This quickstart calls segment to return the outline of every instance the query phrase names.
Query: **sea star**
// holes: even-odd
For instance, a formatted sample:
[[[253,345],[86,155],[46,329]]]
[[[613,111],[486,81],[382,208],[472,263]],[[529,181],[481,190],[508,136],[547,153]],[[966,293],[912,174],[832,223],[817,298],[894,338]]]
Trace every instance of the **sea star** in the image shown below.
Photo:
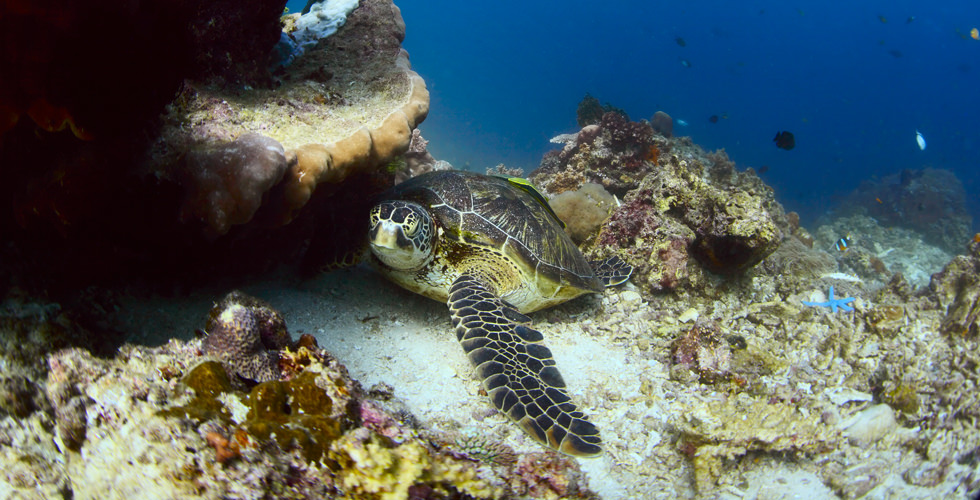
[[[854,311],[853,307],[846,305],[856,299],[853,297],[848,297],[837,299],[834,298],[834,290],[833,286],[830,286],[828,300],[825,302],[815,302],[801,301],[804,305],[816,307],[829,307],[833,313],[836,313],[838,308],[839,308],[845,311]]]

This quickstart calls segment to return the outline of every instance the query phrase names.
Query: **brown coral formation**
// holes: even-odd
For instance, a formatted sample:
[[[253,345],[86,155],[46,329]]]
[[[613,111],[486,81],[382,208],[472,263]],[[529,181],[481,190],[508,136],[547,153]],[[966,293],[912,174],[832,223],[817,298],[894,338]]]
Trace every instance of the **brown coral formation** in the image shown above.
[[[233,374],[251,381],[263,382],[280,379],[281,373],[279,367],[279,351],[292,343],[285,322],[271,306],[265,302],[237,291],[230,293],[212,309],[206,329],[207,335],[202,343],[205,352],[221,360],[229,374]]]
[[[262,203],[264,194],[284,176],[288,166],[284,149],[277,141],[259,134],[247,133],[234,141],[212,147],[189,151],[181,162],[177,173],[179,184],[185,188],[185,198],[180,211],[180,219],[185,222],[202,222],[203,230],[215,237],[226,233],[232,225],[239,225],[249,222]]]
[[[945,314],[941,329],[946,335],[977,338],[980,334],[980,241],[974,241],[968,248],[968,255],[957,256],[940,272],[933,275],[930,287]]]
[[[551,198],[549,203],[554,212],[566,225],[566,231],[575,243],[581,244],[597,232],[601,224],[609,217],[616,206],[616,199],[599,184],[591,183],[585,183],[577,190],[563,192]]]
[[[717,181],[718,175],[709,173],[718,165],[707,167],[698,160],[677,160],[672,161],[659,170],[644,177],[638,188],[630,192],[599,235],[596,247],[599,253],[624,251],[637,272],[633,275],[650,291],[667,290],[702,280],[704,271],[722,274],[738,273],[754,266],[778,247],[783,235],[775,222],[782,216],[782,210],[770,191],[753,174],[729,172],[729,182]]]

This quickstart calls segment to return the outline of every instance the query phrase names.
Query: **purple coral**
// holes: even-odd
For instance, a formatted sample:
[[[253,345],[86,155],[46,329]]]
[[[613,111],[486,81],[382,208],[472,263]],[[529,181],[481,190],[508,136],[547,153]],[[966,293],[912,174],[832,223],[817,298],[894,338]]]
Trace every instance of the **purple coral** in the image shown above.
[[[714,383],[730,377],[731,350],[729,345],[723,337],[720,327],[714,322],[702,319],[697,321],[693,327],[675,340],[671,347],[671,360],[675,368],[686,369],[696,373],[702,383]]]
[[[217,236],[227,233],[231,226],[248,222],[259,208],[267,191],[281,180],[286,171],[288,164],[283,146],[274,139],[250,132],[232,142],[189,152],[180,165],[178,178],[185,191],[185,198],[181,211],[181,219],[185,221],[199,221],[204,223],[206,233],[211,236]]]
[[[202,341],[205,352],[221,360],[227,371],[246,379],[258,382],[278,380],[280,375],[278,350],[288,346],[291,342],[284,320],[268,303],[234,290],[212,309],[207,327],[208,336]]]

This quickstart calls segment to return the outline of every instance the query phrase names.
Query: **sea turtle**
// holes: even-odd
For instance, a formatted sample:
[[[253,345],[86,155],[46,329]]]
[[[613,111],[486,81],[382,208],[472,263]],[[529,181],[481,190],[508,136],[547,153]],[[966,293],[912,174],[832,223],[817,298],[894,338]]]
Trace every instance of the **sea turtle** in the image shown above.
[[[543,345],[542,333],[530,327],[530,318],[524,314],[626,281],[633,269],[617,257],[591,264],[569,238],[545,200],[528,182],[461,171],[436,171],[417,176],[383,193],[370,212],[370,260],[383,274],[402,287],[448,304],[457,337],[476,369],[493,404],[541,444],[573,456],[593,456],[602,452],[598,430],[572,402],[549,349]]]

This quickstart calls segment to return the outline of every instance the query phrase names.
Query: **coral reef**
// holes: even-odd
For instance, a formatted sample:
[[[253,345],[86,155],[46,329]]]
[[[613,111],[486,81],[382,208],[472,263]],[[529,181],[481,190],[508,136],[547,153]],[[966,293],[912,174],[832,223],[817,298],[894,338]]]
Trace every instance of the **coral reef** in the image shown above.
[[[596,247],[599,254],[624,250],[629,261],[637,270],[635,275],[648,291],[668,290],[705,280],[704,271],[725,274],[741,272],[753,266],[776,250],[783,235],[775,222],[782,214],[781,208],[772,198],[771,190],[757,185],[758,179],[747,173],[735,174],[739,180],[734,184],[717,186],[704,177],[704,167],[693,161],[680,161],[669,168],[664,168],[645,177],[637,189],[629,193],[598,236]]]
[[[211,310],[206,330],[207,334],[202,343],[205,352],[221,360],[230,375],[236,375],[248,380],[262,382],[277,380],[280,376],[278,351],[288,346],[292,343],[286,328],[285,320],[266,302],[233,290]]]
[[[547,153],[529,179],[546,192],[557,195],[578,189],[587,182],[599,184],[611,193],[625,198],[588,250],[594,259],[622,252],[635,270],[633,279],[650,293],[679,288],[693,289],[709,278],[705,273],[730,274],[741,273],[757,264],[778,248],[784,232],[779,228],[789,226],[771,190],[752,172],[738,172],[723,150],[709,155],[685,138],[671,139],[655,133],[648,122],[631,122],[620,113],[606,112],[598,124],[585,126],[575,135],[555,139],[565,144],[561,151]]]
[[[320,220],[329,225],[335,205],[321,199],[354,192],[364,200],[392,183],[383,167],[408,149],[412,131],[428,113],[428,93],[400,45],[406,31],[398,9],[388,0],[364,0],[348,16],[344,26],[306,51],[274,76],[265,68],[269,52],[280,35],[281,1],[246,10],[219,1],[191,14],[209,16],[214,26],[191,19],[172,19],[179,11],[163,16],[165,26],[189,26],[195,44],[185,53],[181,29],[152,39],[153,28],[136,38],[148,44],[127,46],[134,59],[152,64],[154,72],[118,64],[117,42],[135,23],[99,18],[98,30],[108,26],[112,46],[78,44],[78,48],[112,60],[112,69],[96,64],[83,75],[113,81],[108,87],[56,81],[52,88],[69,84],[79,101],[98,108],[98,121],[83,120],[87,113],[50,99],[52,114],[68,109],[72,122],[95,138],[82,142],[66,134],[38,134],[24,119],[7,130],[0,148],[1,199],[10,201],[0,213],[0,229],[17,241],[15,253],[5,247],[3,264],[36,276],[57,276],[61,283],[107,281],[127,274],[198,275],[194,267],[220,273],[229,260],[238,260],[227,268],[261,269],[301,254]],[[54,41],[83,37],[95,13],[66,14],[64,39],[55,26]],[[39,48],[40,57],[62,59],[69,42]],[[122,69],[153,79],[157,70],[167,73],[148,83],[113,77]],[[118,15],[155,18],[147,5],[138,10],[113,9]],[[175,71],[169,62],[185,56],[190,69]],[[386,183],[362,180],[380,172],[388,176]],[[115,100],[109,105],[100,104],[103,91]],[[24,16],[47,13],[32,6]],[[0,16],[4,23],[18,21],[19,16]],[[11,113],[21,113],[25,105],[17,104]]]
[[[353,498],[376,499],[440,498],[507,498],[531,494],[552,498],[596,498],[585,486],[585,477],[570,459],[548,452],[517,458],[511,449],[492,439],[468,439],[419,428],[414,416],[388,409],[389,404],[372,398],[335,358],[320,348],[305,334],[296,347],[283,346],[289,335],[282,317],[265,302],[234,292],[216,306],[208,325],[223,322],[221,316],[246,311],[265,344],[281,347],[275,378],[247,387],[235,381],[220,362],[205,354],[207,340],[173,341],[155,348],[126,345],[104,360],[81,348],[60,349],[47,355],[46,367],[1,385],[9,414],[0,415],[0,460],[5,464],[0,489],[5,497],[105,497],[150,496],[156,498]],[[36,320],[50,313],[35,307],[15,309],[9,300],[3,309],[5,319],[16,314]],[[43,335],[34,335],[27,343],[48,341]],[[0,331],[4,338],[13,333],[8,323]],[[10,356],[13,346],[5,346],[1,354]]]
[[[394,183],[397,184],[411,178],[433,170],[452,170],[452,165],[445,161],[435,159],[427,149],[428,141],[423,138],[418,128],[412,131],[412,138],[407,151],[400,157],[388,164],[388,170],[395,173]]]
[[[621,109],[614,107],[608,103],[604,105],[600,104],[599,100],[587,93],[578,105],[577,112],[577,122],[579,127],[585,127],[588,125],[599,123],[605,113],[612,112],[619,114],[628,119],[626,113]]]
[[[668,114],[662,111],[657,111],[652,117],[650,122],[653,129],[659,134],[667,138],[671,138],[673,135],[673,120]]]
[[[814,230],[814,248],[820,252],[810,252],[810,255],[826,254],[831,255],[836,259],[840,271],[849,273],[876,287],[887,283],[897,273],[914,286],[920,287],[928,285],[931,275],[939,270],[952,258],[951,254],[923,241],[921,235],[908,229],[881,226],[874,218],[862,215],[838,218]],[[843,253],[835,248],[836,240],[848,235],[850,243]]]
[[[5,76],[0,86],[0,135],[11,130],[26,115],[41,129],[52,132],[68,127],[82,139],[103,138],[121,132],[154,117],[173,96],[184,78],[254,82],[269,78],[264,64],[269,51],[279,37],[278,17],[286,3],[282,0],[262,1],[246,8],[235,1],[221,0],[202,6],[187,4],[166,6],[110,0],[103,0],[94,5],[64,5],[54,6],[26,1],[5,2],[0,9],[0,31],[9,35],[0,54],[0,66]]]
[[[596,232],[604,221],[608,218],[617,205],[615,198],[599,184],[591,183],[586,183],[574,191],[567,191],[550,198],[549,203],[554,212],[566,225],[566,230],[574,242],[581,244]]]
[[[966,193],[961,182],[952,172],[942,169],[925,168],[927,169],[909,169],[877,179],[865,181],[834,210],[838,217],[857,215],[866,215],[875,219],[882,225],[910,229],[922,235],[925,241],[951,253],[961,253],[971,236],[972,219],[966,206]]]
[[[968,248],[968,255],[961,255],[952,259],[942,271],[933,275],[930,285],[930,289],[938,301],[940,309],[946,312],[940,328],[946,335],[975,338],[980,336],[980,241],[974,241]]]

